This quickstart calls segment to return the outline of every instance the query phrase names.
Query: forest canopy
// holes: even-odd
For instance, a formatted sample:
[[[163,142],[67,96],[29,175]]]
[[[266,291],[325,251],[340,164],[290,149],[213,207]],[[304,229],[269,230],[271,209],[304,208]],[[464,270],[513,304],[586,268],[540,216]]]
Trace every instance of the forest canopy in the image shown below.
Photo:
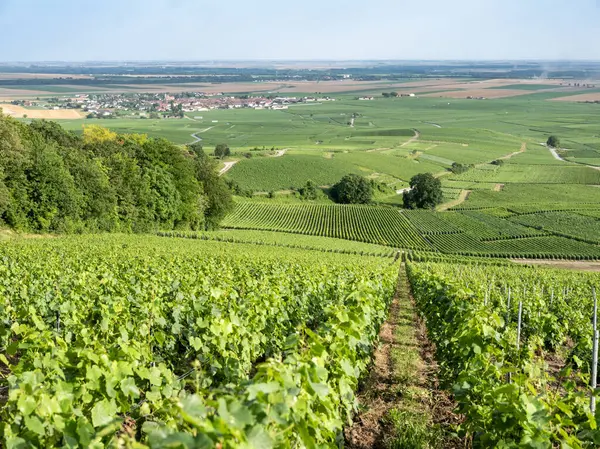
[[[24,231],[47,232],[146,232],[162,229],[204,229],[217,227],[220,221],[233,205],[231,195],[224,182],[217,174],[217,161],[192,148],[178,146],[164,139],[155,139],[141,134],[118,134],[98,126],[86,126],[82,135],[67,131],[55,122],[36,120],[26,124],[0,114],[0,218],[5,226]]]

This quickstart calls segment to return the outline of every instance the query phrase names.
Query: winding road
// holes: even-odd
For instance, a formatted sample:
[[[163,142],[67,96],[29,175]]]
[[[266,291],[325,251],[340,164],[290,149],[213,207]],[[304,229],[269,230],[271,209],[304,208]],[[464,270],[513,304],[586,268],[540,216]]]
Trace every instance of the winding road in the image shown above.
[[[203,139],[197,134],[206,132],[214,128],[216,126],[213,126],[206,128],[195,133],[190,134],[190,135],[194,140],[187,145],[190,145],[196,143],[203,140]]]
[[[546,147],[547,147],[555,159],[565,162],[570,163],[574,163],[585,166],[600,171],[600,166],[597,166],[579,162],[569,161],[561,157],[558,153],[556,149],[556,148],[551,147],[544,143],[539,144]]]

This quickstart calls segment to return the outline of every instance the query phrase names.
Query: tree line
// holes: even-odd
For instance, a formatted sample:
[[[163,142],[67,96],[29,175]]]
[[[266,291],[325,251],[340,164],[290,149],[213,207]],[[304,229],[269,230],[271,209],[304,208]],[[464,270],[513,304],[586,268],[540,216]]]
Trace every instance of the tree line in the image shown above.
[[[164,139],[157,139],[139,134],[118,134],[98,126],[85,126],[82,136],[65,130],[55,122],[36,120],[26,124],[0,114],[0,219],[3,225],[22,231],[45,232],[146,232],[162,229],[214,229],[233,205],[230,191],[224,181],[218,176],[217,161],[203,153],[201,146],[180,147]]]

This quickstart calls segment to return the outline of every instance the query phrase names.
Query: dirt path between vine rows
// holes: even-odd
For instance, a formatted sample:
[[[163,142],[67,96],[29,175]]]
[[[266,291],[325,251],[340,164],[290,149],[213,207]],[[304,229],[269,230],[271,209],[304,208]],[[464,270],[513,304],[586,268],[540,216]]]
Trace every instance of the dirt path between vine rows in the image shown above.
[[[414,136],[399,146],[402,147],[403,147],[418,140],[420,137],[420,133],[418,130],[414,129],[413,130],[414,134],[415,132]]]
[[[408,140],[400,145],[399,147],[403,147],[413,142],[417,141],[420,137],[420,133],[418,130],[414,129],[413,128],[414,136],[412,137]],[[389,148],[378,148],[370,149],[366,151],[368,153],[393,149],[388,147]]]
[[[442,204],[435,210],[439,211],[445,211],[461,204],[467,200],[469,196],[472,192],[471,190],[462,190],[459,195],[459,197],[455,200]]]
[[[457,423],[457,418],[452,412],[454,405],[447,394],[438,389],[436,377],[437,365],[434,359],[434,348],[427,338],[425,326],[418,317],[406,275],[404,263],[402,264],[397,292],[390,308],[388,320],[382,325],[379,336],[380,343],[373,356],[373,365],[367,379],[357,395],[361,411],[354,418],[354,424],[345,429],[346,447],[352,449],[368,449],[390,447],[403,447],[403,435],[417,431],[423,432],[424,438],[430,441],[431,447],[454,448],[456,442],[444,437],[440,429],[448,429],[449,425]]]
[[[519,151],[514,152],[505,156],[498,158],[500,160],[507,160],[513,157],[526,151],[527,147],[527,146],[525,142],[523,142]]]

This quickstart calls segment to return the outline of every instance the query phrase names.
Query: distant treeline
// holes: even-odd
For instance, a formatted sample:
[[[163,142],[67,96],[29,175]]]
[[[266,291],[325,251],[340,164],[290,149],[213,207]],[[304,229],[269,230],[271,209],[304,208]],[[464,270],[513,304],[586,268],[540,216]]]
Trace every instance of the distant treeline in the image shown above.
[[[55,73],[63,76],[52,79],[17,79],[0,80],[0,85],[54,85],[61,84],[84,85],[121,84],[148,84],[207,83],[250,82],[264,80],[294,81],[303,80],[316,81],[337,80],[349,76],[356,80],[377,80],[390,79],[394,80],[435,77],[492,78],[530,78],[535,77],[587,79],[600,75],[600,64],[591,62],[570,63],[512,62],[428,62],[387,63],[373,61],[364,66],[358,67],[316,69],[234,68],[201,67],[181,65],[177,66],[165,66],[154,64],[133,66],[129,65],[101,66],[46,66],[42,65],[20,66],[0,66],[0,73],[31,73],[50,74]],[[72,79],[68,75],[92,75],[90,79]]]
[[[28,124],[0,115],[0,219],[4,225],[18,230],[44,232],[144,232],[162,229],[204,229],[216,227],[232,205],[231,193],[217,172],[216,161],[205,155],[199,146],[182,148],[163,139],[154,139],[138,134],[118,134],[97,126],[85,127],[82,137],[67,131],[55,122],[37,121]]]

